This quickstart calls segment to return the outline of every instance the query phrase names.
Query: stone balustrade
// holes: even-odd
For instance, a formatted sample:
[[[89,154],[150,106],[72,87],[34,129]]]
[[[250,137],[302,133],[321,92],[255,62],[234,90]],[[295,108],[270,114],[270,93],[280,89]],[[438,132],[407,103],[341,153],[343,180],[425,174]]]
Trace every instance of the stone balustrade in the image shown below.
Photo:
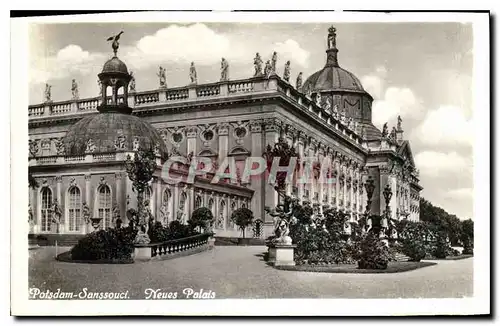
[[[156,107],[161,104],[165,104],[214,98],[238,96],[249,94],[269,93],[276,92],[287,98],[305,113],[322,122],[325,126],[346,139],[359,145],[365,145],[354,130],[350,129],[332,116],[327,116],[322,108],[318,107],[311,99],[277,76],[272,76],[268,78],[256,78],[199,85],[190,85],[185,87],[160,89],[151,91],[129,93],[128,104],[134,108],[145,109],[152,106]],[[29,106],[28,110],[29,120],[33,120],[50,116],[56,116],[68,114],[80,114],[96,111],[99,104],[99,97],[94,98],[61,102],[50,102],[43,104]],[[125,98],[122,94],[119,98],[120,103],[124,102]]]
[[[29,166],[52,165],[56,165],[70,163],[85,163],[102,162],[125,161],[128,153],[124,152],[111,152],[109,153],[101,153],[81,155],[72,156],[60,155],[47,156],[31,157],[29,161]]]
[[[167,241],[162,243],[136,244],[135,247],[134,260],[139,261],[145,261],[153,259],[166,259],[175,257],[183,254],[192,253],[208,249],[212,245],[210,239],[213,235],[212,233],[205,233],[197,235],[174,240]]]

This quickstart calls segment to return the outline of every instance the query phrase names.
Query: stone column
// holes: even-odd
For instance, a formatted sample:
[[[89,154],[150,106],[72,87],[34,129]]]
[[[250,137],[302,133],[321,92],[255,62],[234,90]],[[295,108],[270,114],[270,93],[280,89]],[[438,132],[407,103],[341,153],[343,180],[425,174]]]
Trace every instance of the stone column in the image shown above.
[[[198,155],[197,154],[196,142],[197,140],[196,138],[198,134],[198,127],[196,126],[190,126],[186,128],[187,144],[187,154],[193,153],[194,156]]]
[[[88,206],[90,210],[90,214],[92,218],[92,216],[94,211],[94,203],[92,202],[91,191],[92,191],[91,186],[91,175],[86,173],[84,177],[85,181],[85,197],[84,201]],[[87,233],[92,230],[92,227],[90,221],[88,224],[83,221],[84,225],[83,230],[84,233]]]
[[[300,204],[302,204],[303,200],[304,192],[304,188],[305,184],[304,183],[299,181],[302,177],[303,173],[304,173],[302,169],[303,167],[303,163],[302,161],[302,166],[297,177],[298,196]],[[305,136],[303,132],[299,130],[297,138],[299,140],[297,141],[298,147],[298,153],[300,158],[304,158],[304,148]]]
[[[187,190],[188,198],[188,203],[186,203],[188,206],[186,221],[188,221],[191,217],[192,214],[194,210],[195,194],[195,190],[194,186],[190,185]]]
[[[227,123],[221,123],[217,125],[217,129],[219,138],[219,164],[221,164],[227,156],[228,154],[228,144],[229,124]]]
[[[264,209],[265,191],[264,174],[256,176],[252,176],[249,181],[251,186],[254,190],[253,196],[251,200],[251,206],[249,207],[254,213],[256,219],[260,219],[264,220],[266,215]],[[251,151],[253,156],[260,156],[264,153],[263,144],[263,136],[262,132],[263,120],[256,120],[250,121],[251,143]]]
[[[353,185],[355,176],[354,176],[352,163],[351,166],[351,168],[349,170],[350,179],[349,192],[349,199],[350,205],[349,209],[350,211],[351,221],[353,221],[354,211],[354,189]]]
[[[126,202],[123,197],[124,193],[123,192],[123,174],[120,172],[116,172],[115,175],[115,189],[116,187],[115,196],[115,200],[118,206],[120,219],[121,219],[123,223],[126,212]]]
[[[56,176],[56,196],[57,202],[62,212],[61,220],[59,224],[58,233],[65,233],[66,219],[66,208],[63,202],[62,201],[62,176]]]
[[[29,189],[30,199],[30,203],[33,216],[33,233],[38,233],[40,229],[40,221],[41,219],[39,215],[39,212],[41,212],[41,207],[39,207],[38,196],[39,192],[39,188],[34,189],[30,188]]]
[[[323,160],[324,156],[324,152],[323,145],[320,143],[318,146],[318,156],[317,154],[318,160],[318,164],[320,165],[320,169],[319,173],[320,173],[317,180],[318,193],[319,197],[318,199],[319,203],[319,213],[323,215],[323,207],[324,201],[323,203],[324,189],[324,180],[321,179],[322,177]]]
[[[155,221],[159,221],[158,220],[160,216],[160,208],[161,208],[163,204],[163,199],[162,197],[163,193],[162,188],[162,179],[159,177],[157,177],[155,181],[156,182],[156,186],[155,197],[156,197],[155,204],[156,207],[154,208],[153,212],[155,212]]]
[[[281,121],[275,118],[265,119],[264,122],[265,133],[264,137],[265,141],[264,146],[270,145],[273,146],[278,140],[281,129]],[[269,184],[268,179],[264,180],[265,197],[264,201],[266,206],[272,209],[276,207],[278,202],[278,193],[274,189],[274,185]],[[263,231],[266,238],[274,233],[273,226],[273,218],[269,215],[265,213]]]
[[[335,160],[334,164],[336,173],[335,194],[335,205],[337,209],[337,211],[340,207],[340,180],[341,178],[340,159],[338,152],[336,156],[335,155]]]

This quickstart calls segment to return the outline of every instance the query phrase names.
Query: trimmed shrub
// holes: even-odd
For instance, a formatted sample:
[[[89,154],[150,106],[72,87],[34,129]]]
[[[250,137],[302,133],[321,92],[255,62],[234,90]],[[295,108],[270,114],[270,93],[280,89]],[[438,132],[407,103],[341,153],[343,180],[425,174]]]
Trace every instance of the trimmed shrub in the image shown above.
[[[363,269],[387,269],[388,264],[390,256],[389,254],[389,250],[383,242],[379,240],[378,236],[371,232],[370,232],[361,240],[360,247],[359,257],[358,264],[358,268]]]
[[[212,223],[214,219],[211,210],[205,207],[200,207],[193,211],[192,215],[188,222],[192,229],[194,229],[198,227],[201,229],[206,230]]]
[[[132,254],[134,251],[134,241],[137,231],[131,228],[122,228],[118,229],[113,229],[101,230],[93,232],[80,239],[76,245],[71,250],[71,257],[75,260],[128,260],[132,258]]]
[[[234,211],[231,217],[232,221],[238,226],[241,231],[242,229],[243,238],[245,238],[245,228],[252,224],[254,218],[253,213],[251,210],[245,207],[243,207]]]
[[[192,235],[199,234],[198,232],[194,232],[189,225],[182,224],[181,222],[174,220],[169,224],[168,231],[168,240],[180,239],[181,238],[187,237]]]

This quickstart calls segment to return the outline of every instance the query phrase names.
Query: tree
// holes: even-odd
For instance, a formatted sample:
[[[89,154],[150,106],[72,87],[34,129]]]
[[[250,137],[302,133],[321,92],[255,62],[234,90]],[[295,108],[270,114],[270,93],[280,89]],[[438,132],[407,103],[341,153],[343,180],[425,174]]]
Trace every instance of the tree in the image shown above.
[[[252,224],[254,218],[253,213],[250,209],[243,207],[234,211],[231,217],[232,221],[241,229],[243,234],[243,238],[245,238],[245,228]]]
[[[150,181],[156,168],[155,155],[153,150],[142,150],[140,149],[135,153],[133,161],[129,155],[127,155],[126,166],[126,170],[129,178],[132,182],[133,188],[137,193],[139,223],[139,224],[143,225],[147,224],[144,209],[144,192]]]
[[[188,222],[190,226],[194,229],[194,228],[199,227],[205,230],[206,232],[207,227],[210,226],[214,219],[211,210],[205,207],[200,207],[193,211],[192,215]]]

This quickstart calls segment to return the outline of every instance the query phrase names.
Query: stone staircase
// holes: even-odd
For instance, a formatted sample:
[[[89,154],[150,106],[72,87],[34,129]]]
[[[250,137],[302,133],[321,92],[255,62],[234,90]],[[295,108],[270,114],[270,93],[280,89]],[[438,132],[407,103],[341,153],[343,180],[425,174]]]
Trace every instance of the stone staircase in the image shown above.
[[[396,253],[395,256],[395,260],[399,262],[408,261],[409,259],[409,257],[401,253]]]

